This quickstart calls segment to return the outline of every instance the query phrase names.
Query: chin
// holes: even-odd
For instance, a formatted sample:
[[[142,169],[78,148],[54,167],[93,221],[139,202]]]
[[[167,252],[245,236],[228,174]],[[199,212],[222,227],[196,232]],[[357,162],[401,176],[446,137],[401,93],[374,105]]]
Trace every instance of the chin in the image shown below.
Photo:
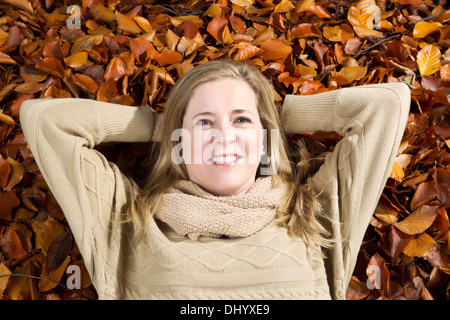
[[[234,176],[229,174],[224,176],[211,175],[200,184],[204,189],[215,195],[220,196],[230,196],[235,195],[250,187],[249,183],[250,177],[244,180],[242,174]]]

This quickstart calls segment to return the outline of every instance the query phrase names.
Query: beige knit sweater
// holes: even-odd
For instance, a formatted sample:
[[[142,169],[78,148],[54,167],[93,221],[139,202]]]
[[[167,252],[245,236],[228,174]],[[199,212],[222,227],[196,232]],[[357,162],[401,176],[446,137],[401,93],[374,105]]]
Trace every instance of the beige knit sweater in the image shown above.
[[[405,84],[380,84],[345,89],[308,96],[286,96],[282,110],[282,118],[287,132],[296,133],[322,130],[339,132],[344,137],[327,156],[325,162],[312,179],[315,188],[320,192],[332,222],[332,230],[337,243],[324,260],[308,250],[303,241],[289,238],[285,230],[270,224],[252,236],[235,239],[200,238],[194,241],[178,235],[166,225],[158,225],[153,219],[146,239],[135,248],[131,242],[133,230],[132,224],[116,224],[112,222],[130,199],[130,183],[114,163],[110,162],[92,147],[103,142],[143,142],[149,140],[153,129],[151,108],[125,106],[82,99],[27,100],[21,105],[20,116],[21,124],[30,148],[43,175],[66,216],[100,299],[247,299],[345,299],[346,289],[352,274],[361,242],[389,174],[405,128],[410,106],[410,91]]]

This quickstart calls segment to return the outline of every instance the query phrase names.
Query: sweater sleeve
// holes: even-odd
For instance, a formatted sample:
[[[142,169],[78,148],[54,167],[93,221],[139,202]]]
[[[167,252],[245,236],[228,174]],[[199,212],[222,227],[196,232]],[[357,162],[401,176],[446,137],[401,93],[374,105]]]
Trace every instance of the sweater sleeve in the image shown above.
[[[96,248],[105,246],[105,235],[112,220],[119,214],[130,199],[129,191],[130,183],[127,177],[121,173],[116,164],[107,161],[105,157],[93,147],[103,142],[142,142],[149,141],[153,126],[153,116],[150,108],[125,106],[86,99],[66,98],[68,99],[36,99],[24,101],[20,109],[20,120],[23,131],[36,162],[50,189],[64,212],[88,270],[92,277],[97,253]]]
[[[410,90],[405,84],[393,83],[353,87],[307,96],[287,95],[282,110],[282,122],[287,133],[297,133],[315,131],[335,131],[343,136],[332,152],[326,155],[324,163],[311,179],[315,189],[324,203],[330,222],[330,227],[336,242],[332,249],[327,252],[326,267],[330,286],[335,299],[345,299],[346,290],[355,266],[357,257],[364,235],[389,175],[405,129],[410,107]]]

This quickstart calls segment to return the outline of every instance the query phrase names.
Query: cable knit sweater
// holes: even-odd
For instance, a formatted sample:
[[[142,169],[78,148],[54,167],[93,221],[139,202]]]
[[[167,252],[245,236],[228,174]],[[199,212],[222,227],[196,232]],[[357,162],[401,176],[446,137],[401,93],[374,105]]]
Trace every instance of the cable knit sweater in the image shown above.
[[[281,110],[282,119],[286,132],[335,131],[344,136],[331,153],[327,154],[324,163],[311,179],[327,210],[336,244],[324,259],[309,250],[303,241],[288,237],[286,230],[272,223],[249,237],[230,239],[201,238],[194,240],[178,235],[167,225],[151,221],[146,239],[136,246],[132,244],[133,226],[130,222],[119,224],[114,221],[130,200],[130,183],[114,163],[108,162],[104,156],[92,148],[97,144],[107,142],[144,142],[150,139],[153,127],[153,118],[150,108],[125,106],[84,99],[45,99],[27,100],[21,105],[20,120],[29,146],[44,177],[66,216],[100,299],[344,299],[362,240],[390,172],[405,128],[410,106],[410,91],[406,85],[397,83],[352,87],[309,96],[287,95]]]

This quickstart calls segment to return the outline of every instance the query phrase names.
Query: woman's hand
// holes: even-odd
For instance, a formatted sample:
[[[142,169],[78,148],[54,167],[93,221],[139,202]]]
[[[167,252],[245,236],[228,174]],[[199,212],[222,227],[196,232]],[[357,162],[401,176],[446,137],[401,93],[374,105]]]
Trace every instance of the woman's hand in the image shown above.
[[[150,140],[153,141],[159,142],[161,141],[162,133],[162,124],[164,120],[164,116],[166,114],[163,112],[156,112],[158,113],[153,113],[153,128],[152,135]]]

